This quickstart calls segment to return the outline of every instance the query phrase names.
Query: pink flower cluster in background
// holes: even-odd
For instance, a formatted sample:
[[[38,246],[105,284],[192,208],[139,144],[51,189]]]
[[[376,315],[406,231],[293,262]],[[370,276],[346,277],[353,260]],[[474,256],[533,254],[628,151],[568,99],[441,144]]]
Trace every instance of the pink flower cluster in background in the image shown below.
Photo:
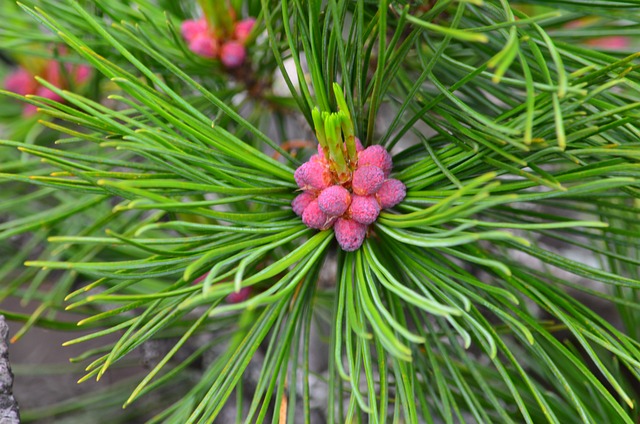
[[[215,34],[208,24],[205,17],[195,20],[188,20],[183,22],[181,28],[182,34],[188,45],[190,50],[203,57],[220,59],[224,66],[228,68],[236,68],[242,65],[246,58],[246,52],[245,43],[255,24],[255,18],[248,18],[235,23],[232,36],[228,39],[219,39]]]
[[[589,46],[601,49],[614,51],[625,50],[632,48],[632,38],[625,36],[617,36],[605,36],[587,39],[584,43]],[[585,17],[568,22],[564,27],[568,29],[573,29],[589,27],[597,27],[599,23],[599,18],[594,16],[592,17]]]
[[[631,48],[631,40],[629,37],[621,36],[608,36],[606,37],[602,37],[591,39],[586,41],[586,44],[592,47],[601,48],[607,50],[625,50]]]
[[[322,230],[333,228],[338,242],[344,251],[356,251],[363,243],[367,233],[368,226],[375,222],[381,210],[393,207],[402,201],[406,195],[406,188],[400,180],[388,178],[392,168],[392,158],[383,146],[375,145],[364,149],[356,138],[356,149],[358,153],[358,161],[350,180],[342,184],[338,183],[320,147],[318,154],[314,155],[297,169],[294,175],[297,184],[304,191],[292,201],[293,212],[302,217],[303,223],[311,228]]]
[[[46,87],[39,84],[35,79],[35,75],[21,67],[8,75],[4,81],[4,88],[9,91],[22,95],[34,95],[61,102],[62,98],[58,94]],[[44,68],[37,76],[39,76],[60,89],[65,89],[69,88],[61,71],[61,63],[55,60],[49,60]],[[80,65],[64,64],[64,68],[67,74],[68,78],[78,85],[84,83],[91,76],[91,68],[86,65]],[[27,103],[22,111],[25,116],[33,115],[37,110],[36,106]]]

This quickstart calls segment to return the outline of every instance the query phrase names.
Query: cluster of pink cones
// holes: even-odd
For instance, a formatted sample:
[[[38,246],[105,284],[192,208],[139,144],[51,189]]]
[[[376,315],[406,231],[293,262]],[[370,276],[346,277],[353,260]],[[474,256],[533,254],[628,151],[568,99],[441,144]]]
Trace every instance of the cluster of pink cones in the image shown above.
[[[63,100],[58,94],[46,87],[41,85],[35,80],[35,76],[39,76],[55,86],[62,89],[68,89],[67,79],[71,80],[74,84],[78,85],[84,83],[89,77],[91,73],[91,68],[86,65],[80,65],[64,64],[64,70],[66,73],[66,78],[62,74],[60,62],[53,60],[49,60],[38,73],[33,74],[24,68],[19,68],[7,76],[4,81],[4,89],[24,96],[29,95],[34,95],[60,102]],[[37,110],[36,106],[29,104],[25,104],[23,112],[25,116],[33,115]]]
[[[237,68],[243,64],[246,58],[246,50],[245,43],[255,24],[255,18],[249,18],[236,22],[233,28],[233,32],[228,38],[224,39],[216,35],[212,28],[208,24],[205,17],[195,20],[188,20],[183,22],[181,28],[182,34],[188,45],[190,50],[201,56],[209,58],[218,58],[226,68]]]
[[[375,222],[381,210],[393,207],[402,201],[406,195],[406,188],[400,180],[388,178],[392,168],[392,158],[383,146],[376,145],[363,149],[360,141],[356,138],[356,149],[358,153],[358,160],[350,179],[345,182],[340,183],[331,168],[320,147],[318,154],[314,155],[297,169],[294,175],[297,185],[304,191],[292,201],[293,212],[302,217],[303,223],[311,228],[322,230],[333,228],[338,242],[344,251],[355,251],[363,244],[369,226]]]

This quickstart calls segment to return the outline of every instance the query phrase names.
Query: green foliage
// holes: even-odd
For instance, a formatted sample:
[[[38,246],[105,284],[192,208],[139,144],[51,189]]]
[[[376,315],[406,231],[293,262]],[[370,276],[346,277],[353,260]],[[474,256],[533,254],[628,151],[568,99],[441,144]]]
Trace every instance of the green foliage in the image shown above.
[[[149,422],[209,423],[234,401],[242,422],[309,422],[314,404],[310,380],[320,380],[328,395],[322,407],[328,422],[424,422],[635,423],[639,394],[633,388],[640,376],[640,246],[638,218],[640,186],[638,54],[614,54],[581,44],[585,39],[636,33],[639,10],[635,1],[527,1],[519,8],[504,0],[411,2],[397,1],[250,1],[239,9],[258,18],[257,36],[249,47],[249,63],[238,73],[189,51],[180,34],[180,21],[197,16],[197,6],[171,1],[103,0],[92,2],[41,0],[4,8],[7,18],[0,25],[0,48],[17,59],[31,54],[91,65],[96,73],[84,93],[65,90],[43,81],[63,102],[30,95],[23,100],[39,107],[38,118],[22,118],[2,145],[0,248],[7,259],[0,267],[0,300],[13,296],[39,305],[31,316],[2,311],[25,324],[15,339],[35,325],[67,331],[92,330],[67,342],[73,345],[115,334],[117,339],[74,360],[87,362],[85,379],[99,378],[150,340],[171,340],[172,348],[118,400],[129,410],[157,391],[172,400],[157,407]],[[341,252],[330,231],[316,232],[305,227],[289,206],[297,191],[292,172],[316,147],[291,152],[284,142],[313,137],[313,108],[334,112],[339,106],[352,116],[355,133],[366,144],[380,144],[394,151],[394,177],[407,184],[407,198],[393,210],[383,212],[360,250]],[[328,345],[328,372],[316,376],[309,354],[318,348],[310,330],[316,328]],[[580,293],[614,305],[623,323],[619,328],[590,308]],[[52,414],[115,399],[107,394],[50,409]],[[566,25],[596,11],[603,24],[570,28]],[[252,295],[238,304],[224,301],[228,295],[250,286]],[[194,364],[215,346],[218,354],[196,373]],[[271,89],[280,72],[290,92],[286,96]],[[260,368],[258,380],[248,389],[247,368]],[[78,327],[59,317],[64,309],[77,314]],[[65,43],[70,53],[59,56],[49,43]],[[336,271],[328,283],[320,275],[335,262]],[[333,83],[341,85],[346,101],[334,98]]]

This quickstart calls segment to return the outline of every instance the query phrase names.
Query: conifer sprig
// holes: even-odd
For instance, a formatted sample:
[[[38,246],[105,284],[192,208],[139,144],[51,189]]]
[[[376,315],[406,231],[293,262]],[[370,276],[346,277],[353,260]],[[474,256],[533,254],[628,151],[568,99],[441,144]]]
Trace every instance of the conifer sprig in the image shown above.
[[[92,90],[82,93],[40,82],[63,99],[58,102],[36,95],[22,99],[40,108],[38,118],[49,130],[26,129],[3,141],[0,240],[22,235],[21,245],[2,244],[8,255],[0,274],[11,281],[0,289],[0,299],[13,296],[38,305],[33,315],[2,312],[26,324],[15,339],[34,325],[73,331],[61,310],[77,314],[78,328],[91,330],[67,344],[104,343],[75,359],[87,367],[81,381],[102,377],[152,340],[171,341],[162,358],[122,393],[79,398],[51,409],[51,414],[116,401],[131,411],[155,393],[169,398],[156,408],[149,422],[210,422],[233,402],[245,422],[309,421],[315,407],[328,422],[434,422],[636,422],[638,399],[633,387],[640,377],[638,196],[640,185],[636,128],[638,88],[637,55],[608,54],[577,42],[616,33],[620,18],[633,20],[634,1],[600,2],[596,8],[605,26],[566,28],[567,24],[595,12],[584,1],[531,2],[520,8],[503,1],[438,1],[430,7],[386,2],[250,1],[245,5],[266,35],[257,38],[248,77],[212,71],[213,64],[188,52],[176,29],[182,20],[196,17],[197,9],[169,2],[102,0],[95,2],[39,0],[11,7],[0,33],[8,54],[25,54],[30,43],[66,44],[71,62],[88,62],[97,72]],[[332,231],[311,231],[289,208],[296,191],[292,172],[315,148],[293,154],[282,142],[314,132],[325,154],[346,170],[355,152],[355,138],[393,150],[393,177],[407,185],[407,198],[391,211],[382,212],[359,250],[344,253],[335,244]],[[575,295],[581,291],[617,308],[623,325],[616,327]],[[327,344],[327,368],[316,376],[310,352],[321,349],[310,328],[315,328]],[[277,70],[282,74],[291,97],[276,103],[268,88]],[[307,121],[307,129],[296,132],[284,121],[294,112]],[[249,288],[249,297],[232,304],[227,296]],[[321,385],[327,396],[319,400],[311,382]],[[328,282],[322,274],[333,263],[336,269]],[[554,6],[540,15],[534,5]]]

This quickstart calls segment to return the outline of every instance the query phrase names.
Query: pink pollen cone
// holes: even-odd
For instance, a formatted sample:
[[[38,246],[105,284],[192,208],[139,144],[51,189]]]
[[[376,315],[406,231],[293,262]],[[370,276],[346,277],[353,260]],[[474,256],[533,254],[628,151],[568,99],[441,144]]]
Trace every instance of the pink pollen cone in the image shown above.
[[[201,56],[209,58],[214,58],[217,54],[218,47],[217,46],[214,39],[207,33],[199,33],[190,40],[188,44],[190,50],[195,53]]]
[[[237,292],[230,293],[226,298],[226,302],[232,304],[234,304],[242,302],[248,299],[249,296],[251,292],[251,288],[249,287],[243,287]]]
[[[313,189],[317,190],[321,190],[327,187],[331,184],[331,174],[329,170],[319,162],[305,162],[294,172],[294,177],[299,187],[305,190]]]
[[[246,50],[244,46],[240,43],[236,41],[230,41],[223,44],[220,54],[220,58],[223,64],[228,68],[236,68],[240,66],[244,63],[246,56]]]
[[[339,185],[333,185],[323,190],[318,197],[318,204],[320,209],[326,214],[333,217],[341,216],[346,212],[351,202],[351,196],[348,190]]]
[[[246,40],[249,36],[255,24],[256,20],[255,18],[248,18],[243,20],[236,23],[234,30],[234,36],[237,41],[244,44]]]
[[[382,209],[390,208],[400,203],[406,197],[406,187],[402,182],[396,179],[387,179],[382,185],[376,194],[377,199]]]
[[[365,225],[373,224],[377,218],[381,210],[378,202],[374,196],[364,196],[354,195],[352,197],[352,201],[348,211],[350,216],[353,220]]]
[[[197,20],[188,20],[184,21],[181,25],[181,33],[184,38],[189,42],[198,34],[202,33],[206,33],[208,30],[208,26],[205,19],[202,18]]]
[[[359,153],[358,158],[358,167],[367,166],[367,165],[379,167],[384,172],[384,176],[386,177],[390,174],[392,167],[392,159],[390,155],[383,146],[377,145],[368,147]]]
[[[355,251],[361,246],[365,239],[367,227],[364,225],[355,221],[348,219],[339,218],[334,225],[335,236],[341,248],[346,251]]]
[[[197,284],[201,282],[207,277],[208,273],[209,272],[207,272],[193,281],[193,284]]]
[[[306,172],[306,164],[311,162],[305,162],[299,167],[295,170],[294,174],[294,178],[298,187],[302,189],[305,187],[304,176]]]
[[[312,201],[316,199],[316,197],[313,193],[309,192],[304,192],[295,197],[292,203],[292,209],[296,215],[301,216],[306,208]]]
[[[23,68],[19,68],[8,75],[7,76],[4,81],[4,88],[8,91],[10,91],[20,95],[32,94],[37,88],[37,83],[32,75]]]
[[[331,222],[330,217],[325,214],[319,207],[317,200],[312,200],[304,210],[302,216],[302,220],[304,224],[311,228],[322,230],[330,227]]]
[[[367,166],[359,166],[353,174],[352,185],[353,192],[358,195],[370,195],[376,193],[385,180],[385,175],[382,169],[376,166],[365,165]]]

